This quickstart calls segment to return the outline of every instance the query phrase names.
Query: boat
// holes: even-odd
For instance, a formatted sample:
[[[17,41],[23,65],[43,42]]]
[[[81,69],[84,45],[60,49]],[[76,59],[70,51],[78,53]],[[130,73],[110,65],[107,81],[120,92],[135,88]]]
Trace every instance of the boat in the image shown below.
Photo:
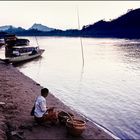
[[[19,48],[19,46],[15,46],[14,48],[13,46],[13,56],[11,57],[6,57],[6,59],[8,59],[10,63],[14,63],[12,64],[19,63],[24,61],[28,61],[41,56],[44,51],[43,49],[39,49],[38,47],[33,47],[27,46],[29,47],[25,46],[27,47],[20,46]],[[23,52],[22,54],[21,50],[27,51],[25,52]]]
[[[28,61],[36,58],[41,56],[45,50],[44,49],[40,49],[39,46],[33,47],[35,46],[30,46],[29,42],[31,42],[27,39],[20,39],[15,36],[15,35],[9,34],[11,35],[6,35],[5,38],[5,44],[6,42],[5,49],[5,56],[6,60],[7,60],[11,63],[16,64],[14,63],[19,63],[24,61]]]
[[[4,44],[5,46],[5,42],[3,38],[0,38],[0,46],[1,48]]]

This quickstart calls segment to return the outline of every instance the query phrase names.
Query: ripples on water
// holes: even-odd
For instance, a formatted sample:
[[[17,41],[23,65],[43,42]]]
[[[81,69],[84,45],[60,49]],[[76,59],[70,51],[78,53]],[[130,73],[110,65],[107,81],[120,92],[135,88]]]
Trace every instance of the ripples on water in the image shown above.
[[[24,73],[40,83],[42,85],[49,88],[54,95],[60,99],[69,106],[75,109],[90,119],[102,125],[114,133],[114,134],[123,139],[140,139],[140,114],[139,116],[140,108],[140,45],[139,40],[110,39],[98,39],[84,38],[82,39],[84,48],[85,61],[85,65],[82,70],[82,63],[80,46],[80,42],[79,38],[55,38],[39,37],[38,40],[40,47],[46,50],[42,58],[25,64],[18,67]],[[36,43],[34,38],[29,38],[32,43]]]

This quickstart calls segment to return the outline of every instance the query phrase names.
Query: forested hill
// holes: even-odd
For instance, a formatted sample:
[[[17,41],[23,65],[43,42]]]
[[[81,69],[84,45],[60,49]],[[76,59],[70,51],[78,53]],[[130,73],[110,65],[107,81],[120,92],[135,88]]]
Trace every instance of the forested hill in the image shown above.
[[[119,17],[118,18],[111,21],[102,21],[104,20],[99,21],[92,25],[84,26],[82,30],[82,35],[87,36],[105,37],[112,37],[129,38],[140,38],[140,9],[135,9],[137,10],[132,10],[125,14]]]

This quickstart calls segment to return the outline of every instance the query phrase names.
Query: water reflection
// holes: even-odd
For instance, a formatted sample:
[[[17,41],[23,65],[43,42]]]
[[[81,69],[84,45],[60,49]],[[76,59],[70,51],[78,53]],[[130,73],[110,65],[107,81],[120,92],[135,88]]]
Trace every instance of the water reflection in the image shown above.
[[[124,63],[125,63],[127,67],[133,70],[139,70],[140,68],[139,64],[138,66],[140,59],[140,40],[129,40],[131,41],[126,41],[125,43],[125,41],[120,44],[116,44],[118,51],[118,53],[119,51],[123,62]]]
[[[137,42],[131,42],[127,43],[117,44],[121,47],[118,48],[122,51],[123,51],[123,52],[126,58],[127,57],[132,58],[132,60],[133,60],[137,59],[135,60],[140,59],[140,42],[138,41],[139,42],[135,41]]]

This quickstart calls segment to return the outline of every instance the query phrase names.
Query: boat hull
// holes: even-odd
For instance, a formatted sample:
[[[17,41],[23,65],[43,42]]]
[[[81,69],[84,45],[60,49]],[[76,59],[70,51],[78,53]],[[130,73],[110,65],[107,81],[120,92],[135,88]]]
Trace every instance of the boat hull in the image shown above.
[[[14,63],[13,64],[22,62],[34,59],[41,56],[45,50],[41,49],[40,49],[37,54],[30,55],[26,55],[15,57],[6,58],[8,59],[10,63]]]

